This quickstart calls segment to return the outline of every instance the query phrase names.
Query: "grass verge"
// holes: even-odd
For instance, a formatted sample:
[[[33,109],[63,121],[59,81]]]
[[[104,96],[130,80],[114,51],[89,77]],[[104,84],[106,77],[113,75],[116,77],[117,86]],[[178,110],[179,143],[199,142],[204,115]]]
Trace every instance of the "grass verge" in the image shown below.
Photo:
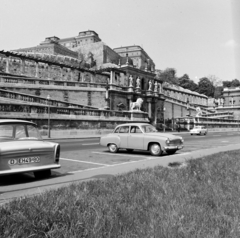
[[[34,197],[14,200],[0,208],[0,237],[105,237],[124,237],[128,238],[135,237],[175,237],[202,237],[206,238],[221,237],[240,237],[240,175],[239,150],[220,153],[196,160],[190,160],[187,166],[180,169],[169,169],[158,166],[152,169],[138,170],[122,175],[102,180],[90,181],[72,185],[68,187],[50,191]]]

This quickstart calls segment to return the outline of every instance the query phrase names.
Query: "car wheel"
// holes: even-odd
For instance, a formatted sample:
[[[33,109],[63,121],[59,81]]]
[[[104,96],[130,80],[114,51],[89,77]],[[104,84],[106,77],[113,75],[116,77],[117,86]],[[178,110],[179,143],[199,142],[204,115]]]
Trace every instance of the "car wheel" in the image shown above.
[[[133,149],[126,149],[128,153],[129,152],[133,152]]]
[[[168,153],[166,154],[170,155],[175,154],[175,152],[178,150],[170,150],[166,152]]]
[[[201,136],[202,133],[200,131],[199,135]]]
[[[108,148],[111,153],[117,153],[118,149],[117,145],[115,144],[110,144],[109,143]]]
[[[49,169],[46,170],[36,171],[35,170],[34,175],[36,179],[40,179],[49,178],[51,175],[51,170]]]
[[[160,145],[156,143],[154,143],[150,145],[150,151],[151,155],[156,156],[158,156],[162,154],[162,151]]]

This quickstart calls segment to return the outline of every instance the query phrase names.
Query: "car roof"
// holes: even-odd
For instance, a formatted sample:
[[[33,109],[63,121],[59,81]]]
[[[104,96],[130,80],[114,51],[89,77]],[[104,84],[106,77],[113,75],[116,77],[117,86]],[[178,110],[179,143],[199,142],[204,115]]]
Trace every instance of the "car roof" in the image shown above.
[[[126,123],[118,125],[117,127],[122,126],[126,126],[139,125],[137,126],[146,125],[150,125],[152,124],[145,122],[147,123]]]
[[[23,120],[11,119],[0,119],[0,124],[12,123],[16,123],[29,124],[36,125],[36,123],[28,121]]]

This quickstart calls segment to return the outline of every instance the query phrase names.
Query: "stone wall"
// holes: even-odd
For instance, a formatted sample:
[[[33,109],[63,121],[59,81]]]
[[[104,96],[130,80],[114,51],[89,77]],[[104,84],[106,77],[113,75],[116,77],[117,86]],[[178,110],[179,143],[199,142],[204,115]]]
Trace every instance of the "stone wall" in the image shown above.
[[[47,88],[28,88],[27,85],[22,85],[22,88],[20,85],[17,87],[13,87],[16,85],[12,85],[12,87],[5,85],[4,89],[25,94],[38,96],[40,97],[47,98],[48,95],[50,95],[52,100],[66,101],[67,102],[84,105],[93,106],[97,108],[103,108],[106,106],[105,95],[106,94],[105,89],[101,88],[77,88],[75,87],[72,89],[67,88],[67,89],[61,87]]]

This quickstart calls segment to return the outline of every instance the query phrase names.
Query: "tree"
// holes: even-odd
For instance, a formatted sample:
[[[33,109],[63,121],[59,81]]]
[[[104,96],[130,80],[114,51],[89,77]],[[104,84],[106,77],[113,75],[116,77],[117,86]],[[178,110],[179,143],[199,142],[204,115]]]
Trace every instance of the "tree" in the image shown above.
[[[179,84],[178,80],[176,76],[176,70],[173,68],[167,68],[164,70],[157,70],[157,73],[156,78],[162,81],[162,82],[166,82],[177,85]]]
[[[192,91],[197,91],[198,89],[198,85],[192,80],[191,80],[187,74],[184,74],[182,77],[178,78],[179,84],[179,86],[184,87],[182,88],[188,89]]]
[[[221,98],[223,95],[223,86],[217,86],[216,88],[215,86],[214,97],[215,98],[218,99],[216,98]]]
[[[203,94],[209,97],[214,97],[214,94],[215,88],[213,84],[207,77],[202,77],[204,78],[200,78],[198,84],[198,93]]]
[[[223,88],[227,88],[231,87],[231,81],[224,81],[222,82]]]
[[[233,81],[232,79],[231,86],[232,87],[239,87],[240,85],[240,81],[238,79],[234,79]]]
[[[222,84],[222,80],[220,80],[217,76],[213,75],[210,75],[206,77],[210,80],[210,83],[211,81],[214,87],[221,86]]]

